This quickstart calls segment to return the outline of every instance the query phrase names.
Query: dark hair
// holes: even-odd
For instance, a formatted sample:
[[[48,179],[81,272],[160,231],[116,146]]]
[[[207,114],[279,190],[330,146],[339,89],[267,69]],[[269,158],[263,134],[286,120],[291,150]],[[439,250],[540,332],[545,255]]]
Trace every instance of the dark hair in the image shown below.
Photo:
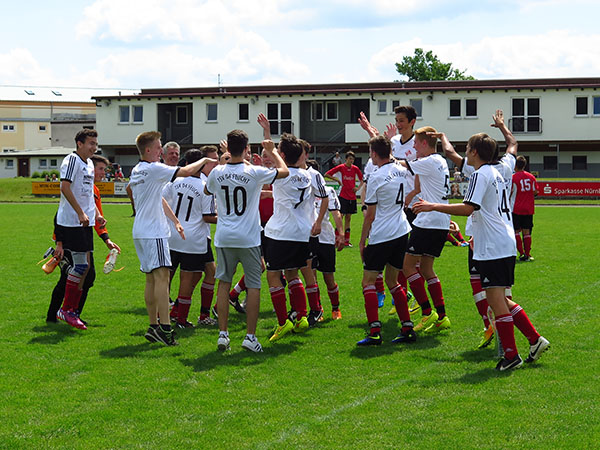
[[[521,170],[525,169],[525,168],[527,164],[527,159],[523,156],[518,156],[516,162],[516,169]]]
[[[97,164],[101,163],[104,163],[107,167],[110,166],[110,163],[108,159],[100,155],[94,155],[89,159],[91,159],[94,165],[94,168]]]
[[[476,150],[481,160],[485,162],[490,162],[496,159],[498,155],[497,144],[496,140],[484,133],[479,133],[470,137],[467,145],[472,149]]]
[[[218,149],[216,146],[212,145],[206,145],[201,147],[200,148],[200,152],[202,153],[202,157],[207,157],[208,154],[211,153],[215,152],[218,153]]]
[[[312,160],[307,160],[306,163],[307,167],[310,167],[318,171],[320,170],[319,163],[315,160],[314,160],[310,159]]]
[[[78,141],[79,142],[84,143],[88,137],[98,138],[98,134],[96,130],[90,129],[82,129],[76,134],[75,139],[76,145]]]
[[[311,146],[309,142],[303,139],[300,139],[299,137],[298,141],[303,148],[304,152],[308,154],[310,151]]]
[[[248,145],[249,138],[246,132],[242,130],[237,129],[230,131],[227,135],[227,142],[228,150],[232,156],[241,156],[244,150]]]
[[[409,121],[416,120],[417,116],[417,112],[413,106],[406,106],[402,105],[394,108],[394,110],[395,114],[404,113]]]
[[[156,140],[159,140],[162,136],[160,132],[156,131],[147,131],[149,132],[144,132],[140,134],[136,137],[136,146],[141,157],[143,158],[146,149],[150,144]]]
[[[382,135],[378,135],[371,138],[368,142],[371,151],[375,152],[379,158],[384,159],[388,159],[391,154],[391,144],[388,138]]]
[[[201,159],[204,155],[203,155],[201,150],[194,148],[192,148],[185,152],[183,160],[184,159],[186,163],[186,165],[191,164]]]
[[[286,165],[291,165],[296,164],[298,160],[301,156],[304,151],[298,139],[293,135],[288,133],[284,133],[281,135],[280,142],[278,148],[280,152],[284,155],[285,159]]]
[[[353,151],[349,151],[347,152],[346,152],[345,156],[346,160],[348,157],[352,157],[355,158],[355,153]]]

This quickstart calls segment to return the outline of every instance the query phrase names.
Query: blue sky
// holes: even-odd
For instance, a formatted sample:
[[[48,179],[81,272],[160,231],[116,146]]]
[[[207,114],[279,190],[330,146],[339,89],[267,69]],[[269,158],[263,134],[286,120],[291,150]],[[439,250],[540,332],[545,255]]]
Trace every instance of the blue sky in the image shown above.
[[[331,0],[327,1],[249,0],[212,1],[182,0],[106,0],[66,1],[57,2],[13,2],[2,7],[3,26],[0,30],[0,84],[130,88],[201,86],[215,86],[220,73],[223,85],[246,85],[390,81],[401,78],[393,64],[413,52],[416,46],[432,51],[442,60],[481,79],[600,76],[600,32],[598,28],[600,2],[585,0],[494,1],[382,0]]]

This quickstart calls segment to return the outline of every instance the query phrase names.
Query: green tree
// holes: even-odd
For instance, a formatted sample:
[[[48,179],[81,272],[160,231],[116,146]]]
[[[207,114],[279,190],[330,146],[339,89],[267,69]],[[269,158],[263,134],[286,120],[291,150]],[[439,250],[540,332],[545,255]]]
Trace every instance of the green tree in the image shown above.
[[[474,80],[475,78],[464,73],[467,71],[461,71],[452,67],[452,63],[443,63],[429,50],[426,54],[422,48],[416,48],[413,56],[404,56],[401,63],[396,63],[396,69],[399,73],[408,77],[408,81],[456,80]]]

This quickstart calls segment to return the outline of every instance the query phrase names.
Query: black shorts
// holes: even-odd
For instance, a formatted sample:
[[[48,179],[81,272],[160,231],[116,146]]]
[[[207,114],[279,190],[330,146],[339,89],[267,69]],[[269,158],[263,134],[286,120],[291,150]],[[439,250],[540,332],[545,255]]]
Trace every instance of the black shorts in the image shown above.
[[[365,271],[382,272],[387,264],[389,264],[395,268],[401,270],[403,266],[404,256],[406,251],[408,239],[408,234],[407,234],[391,241],[388,241],[376,244],[368,244],[365,248],[363,254],[364,259],[363,266]]]
[[[531,230],[533,227],[533,215],[525,215],[513,214],[513,221],[514,231],[519,230],[526,229]]]
[[[514,285],[514,272],[516,257],[512,256],[510,257],[502,258],[498,259],[481,261],[475,260],[475,263],[480,274],[482,287],[484,288],[501,287],[508,287]]]
[[[408,221],[412,228],[413,221],[416,219],[417,215],[417,214],[413,212],[411,208],[405,206],[404,211]]]
[[[406,253],[417,256],[425,255],[424,256],[438,257],[440,256],[448,235],[448,230],[419,228],[419,227],[413,225]]]
[[[473,259],[473,251],[469,245],[468,252],[468,263],[469,271],[470,275],[477,275],[479,274],[477,266],[477,264]]]
[[[93,251],[93,233],[92,231],[93,227],[67,227],[56,225],[55,228],[56,240],[63,242],[63,248],[70,250],[73,252],[84,252]]]
[[[310,256],[310,251],[309,242],[287,241],[275,240],[265,236],[265,249],[264,247],[266,266],[267,270],[272,271],[299,269],[307,266],[307,261]]]
[[[318,270],[323,273],[335,273],[336,257],[336,252],[334,244],[324,244],[318,243],[315,254],[312,261],[312,268]]]
[[[169,270],[175,271],[179,265],[182,271],[193,272],[204,272],[206,263],[214,262],[214,258],[210,244],[206,253],[202,254],[193,254],[181,252],[174,250],[170,250],[170,255],[172,264]]]
[[[352,200],[349,200],[342,197],[339,197],[340,205],[340,213],[343,214],[355,214],[357,211],[357,203],[356,199]]]

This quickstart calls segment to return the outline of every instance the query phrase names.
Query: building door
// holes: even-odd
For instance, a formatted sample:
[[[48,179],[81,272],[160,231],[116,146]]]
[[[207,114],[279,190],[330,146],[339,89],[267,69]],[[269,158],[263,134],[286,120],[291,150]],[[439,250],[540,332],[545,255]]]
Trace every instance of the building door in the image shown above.
[[[18,176],[21,177],[28,177],[30,176],[29,167],[29,158],[19,158],[18,161]]]

